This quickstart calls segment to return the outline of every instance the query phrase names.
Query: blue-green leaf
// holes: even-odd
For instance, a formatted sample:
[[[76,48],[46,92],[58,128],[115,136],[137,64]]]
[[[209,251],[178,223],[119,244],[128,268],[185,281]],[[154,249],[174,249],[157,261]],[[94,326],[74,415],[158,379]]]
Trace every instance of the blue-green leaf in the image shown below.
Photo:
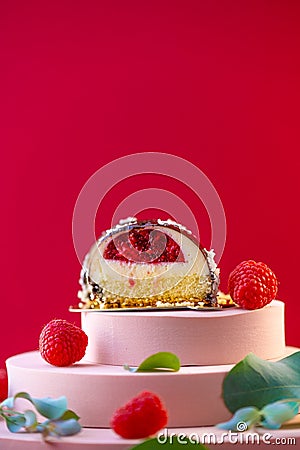
[[[26,422],[26,420],[23,414],[16,414],[18,415],[8,416],[4,416],[6,423],[8,430],[14,433],[18,432],[24,426]]]
[[[0,405],[0,409],[1,408],[4,406],[10,409],[13,409],[14,405],[14,397],[9,397],[3,401]]]
[[[57,419],[59,418],[66,412],[67,408],[67,401],[66,397],[63,396],[56,399],[49,398],[37,399],[33,399],[33,402],[35,406],[39,413],[46,417],[50,419]]]
[[[30,410],[26,410],[25,412],[24,410],[25,424],[24,426],[30,430],[31,431],[35,430],[38,423],[37,421],[37,417],[34,411]]]
[[[240,432],[246,431],[250,428],[255,425],[260,421],[261,415],[259,410],[255,407],[245,407],[237,410],[233,416],[229,421],[218,424],[217,428],[228,430],[237,431],[242,431]]]
[[[81,426],[78,421],[72,418],[71,419],[65,420],[53,421],[52,423],[55,427],[54,429],[56,434],[60,436],[68,436],[76,434],[81,430]]]
[[[291,419],[298,414],[299,410],[299,403],[286,400],[286,402],[280,401],[267,405],[261,410],[262,419],[261,421],[261,425],[266,428],[273,429],[278,429],[285,422]]]
[[[180,361],[178,357],[174,354],[170,352],[159,352],[152,355],[147,358],[136,368],[132,368],[127,365],[124,365],[124,369],[128,370],[132,372],[145,372],[168,371],[175,371],[173,372],[179,371],[180,367]]]
[[[25,392],[19,392],[13,397],[8,398],[2,403],[1,407],[4,406],[1,411],[1,415],[6,421],[8,429],[12,432],[18,432],[23,426],[27,432],[40,432],[45,440],[52,437],[50,436],[66,436],[76,434],[81,430],[81,426],[78,422],[79,416],[73,411],[67,409],[67,400],[64,396],[54,399],[49,397],[38,399]],[[12,410],[14,404],[14,400],[18,398],[26,399],[34,405],[37,411],[47,419],[40,424],[37,420],[37,416],[35,412],[31,410],[27,410],[23,413],[18,413]]]
[[[224,401],[228,409],[233,413],[240,408],[251,405],[261,409],[266,405],[283,399],[300,398],[300,353],[299,351],[291,355],[276,362],[266,361],[258,357],[251,353],[231,369],[231,370],[225,378],[223,384],[223,395]]]
[[[45,417],[51,419],[59,419],[67,410],[67,399],[63,396],[55,399],[48,397],[40,399],[31,397],[28,393],[24,392],[19,392],[21,393],[16,394],[14,398],[22,398],[26,399],[32,403],[36,407],[37,411]]]

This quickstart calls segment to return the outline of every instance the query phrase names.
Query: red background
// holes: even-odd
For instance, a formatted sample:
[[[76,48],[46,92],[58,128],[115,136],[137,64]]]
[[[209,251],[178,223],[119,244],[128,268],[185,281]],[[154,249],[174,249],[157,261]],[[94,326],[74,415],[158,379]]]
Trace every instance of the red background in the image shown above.
[[[104,164],[118,157],[140,151],[163,151],[184,157],[198,166],[210,179],[220,194],[226,212],[228,228],[226,249],[220,263],[224,288],[230,270],[244,258],[262,260],[272,267],[281,282],[279,296],[287,304],[287,343],[300,346],[297,322],[300,310],[297,290],[299,245],[298,180],[300,70],[299,1],[191,1],[109,2],[99,1],[19,2],[1,1],[0,10],[1,167],[2,201],[1,234],[2,291],[1,300],[1,363],[12,354],[37,348],[41,326],[54,317],[79,321],[67,309],[75,301],[80,265],[73,249],[71,229],[73,208],[80,189],[89,177]],[[196,213],[204,243],[209,241],[209,223],[205,210],[188,188],[158,176],[140,176],[120,183],[109,193],[100,208],[97,220],[97,234],[110,224],[112,212],[125,196],[143,187],[161,187],[176,191]]]

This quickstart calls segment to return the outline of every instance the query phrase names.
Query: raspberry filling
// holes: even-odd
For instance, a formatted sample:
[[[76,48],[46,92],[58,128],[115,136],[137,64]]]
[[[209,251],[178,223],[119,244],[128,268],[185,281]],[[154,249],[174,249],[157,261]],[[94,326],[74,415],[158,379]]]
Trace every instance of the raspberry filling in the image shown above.
[[[150,229],[134,229],[130,231],[122,233],[111,240],[108,244],[103,254],[104,259],[115,260],[127,262],[146,263],[177,262],[185,262],[184,257],[179,245],[168,235],[158,230]]]

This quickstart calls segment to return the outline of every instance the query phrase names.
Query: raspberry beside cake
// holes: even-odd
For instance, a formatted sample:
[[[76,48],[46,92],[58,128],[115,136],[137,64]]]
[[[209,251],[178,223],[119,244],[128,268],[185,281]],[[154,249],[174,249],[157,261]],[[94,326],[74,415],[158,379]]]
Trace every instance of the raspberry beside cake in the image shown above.
[[[91,249],[85,259],[80,281],[82,289],[79,293],[80,307],[84,309],[104,309],[119,308],[187,306],[200,307],[206,306],[211,307],[218,306],[216,297],[219,283],[219,271],[214,260],[214,250],[208,251],[200,246],[194,236],[185,227],[170,220],[165,221],[161,220],[138,221],[134,218],[129,218],[104,233]]]

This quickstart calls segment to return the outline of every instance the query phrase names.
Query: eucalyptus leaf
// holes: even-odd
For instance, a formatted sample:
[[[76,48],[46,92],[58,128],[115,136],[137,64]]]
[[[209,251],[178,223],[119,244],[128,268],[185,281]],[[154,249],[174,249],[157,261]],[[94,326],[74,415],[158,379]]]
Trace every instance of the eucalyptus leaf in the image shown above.
[[[67,410],[67,399],[63,396],[55,399],[48,397],[39,399],[31,397],[28,393],[24,392],[19,392],[21,393],[16,394],[14,398],[22,398],[26,399],[32,403],[40,414],[47,418],[52,419],[59,419]]]
[[[36,430],[36,425],[38,424],[37,419],[37,417],[34,411],[30,410],[26,410],[25,412],[24,410],[25,423],[24,425],[25,427],[30,429],[35,428]]]
[[[287,402],[279,401],[265,406],[261,411],[262,418],[261,425],[266,428],[273,429],[278,429],[285,422],[291,419],[298,414],[299,410],[299,403],[286,401]]]
[[[145,372],[168,371],[172,371],[177,372],[180,368],[180,361],[178,357],[174,354],[170,352],[159,352],[152,355],[147,358],[136,368],[132,368],[127,365],[124,365],[124,369],[128,370],[131,372]]]
[[[10,409],[12,409],[14,406],[14,397],[9,397],[3,401],[0,405],[0,409],[1,408],[4,406]]]
[[[32,399],[34,400],[34,404],[39,413],[43,415],[45,417],[51,419],[57,419],[59,418],[66,412],[67,408],[67,402],[66,397],[63,396],[56,399],[47,398],[39,399]]]
[[[18,415],[6,416],[4,417],[8,430],[14,433],[18,432],[24,426],[26,422],[26,420],[23,414],[16,414]]]
[[[225,404],[229,410],[233,413],[239,409],[250,405],[261,409],[266,405],[283,399],[296,398],[300,398],[300,351],[293,354],[276,362],[266,361],[258,357],[251,353],[231,369],[231,370],[225,378],[223,384],[223,396]]]
[[[6,422],[9,431],[16,433],[22,429],[23,427],[25,432],[40,432],[45,440],[52,437],[65,436],[76,434],[81,430],[81,426],[78,422],[79,416],[73,411],[67,409],[67,400],[64,396],[54,399],[48,397],[39,399],[33,397],[29,394],[25,392],[20,392],[7,399],[0,405],[0,415]],[[35,411],[29,410],[25,410],[24,413],[19,413],[13,410],[14,402],[17,398],[25,399],[34,405],[37,411],[47,419],[40,424],[37,420],[37,415]]]
[[[195,442],[191,442],[188,438],[188,435],[186,438],[182,435],[178,435],[178,437],[173,436],[172,439],[170,436],[166,443],[160,443],[157,438],[147,440],[140,444],[131,448],[131,450],[162,450],[162,448],[168,450],[176,450],[189,449],[208,450],[207,447],[200,443],[195,444]]]
[[[77,420],[72,418],[71,419],[65,420],[54,421],[52,422],[55,427],[54,429],[56,434],[60,436],[70,436],[76,434],[81,430],[81,426]]]
[[[255,426],[260,420],[261,416],[260,412],[257,408],[253,407],[245,407],[237,410],[233,416],[229,421],[218,424],[217,427],[218,428],[226,430],[239,431],[246,431],[253,426]]]

